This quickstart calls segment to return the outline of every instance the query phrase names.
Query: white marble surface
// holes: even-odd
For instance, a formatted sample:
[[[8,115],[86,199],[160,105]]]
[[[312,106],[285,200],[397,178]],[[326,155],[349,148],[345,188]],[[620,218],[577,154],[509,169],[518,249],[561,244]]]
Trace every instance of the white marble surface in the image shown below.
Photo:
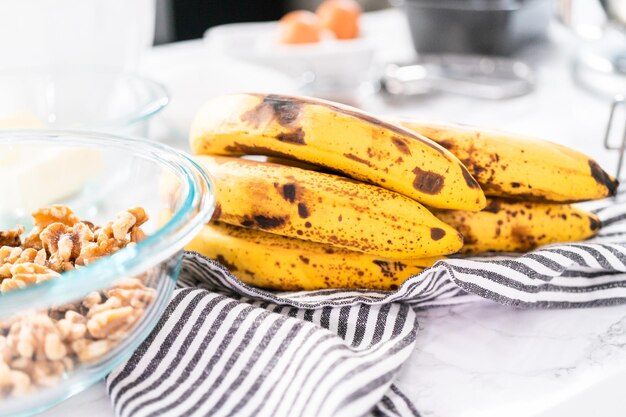
[[[596,409],[592,415],[608,416],[620,410],[626,413],[626,398],[618,390],[626,381],[626,309],[622,307],[552,311],[530,310],[515,310],[488,302],[425,311],[419,314],[421,328],[415,353],[401,372],[399,383],[414,401],[422,416],[479,417],[582,416],[584,408],[567,408],[568,402],[577,401],[584,407]],[[612,394],[603,405],[597,398],[603,393]],[[614,381],[605,387],[599,387],[606,381]],[[602,390],[594,390],[595,385]]]
[[[560,311],[521,311],[486,302],[477,304],[435,309],[420,313],[421,330],[415,352],[402,370],[399,383],[413,400],[424,417],[522,417],[567,417],[590,416],[614,417],[626,415],[626,397],[622,394],[626,381],[626,307]],[[611,169],[616,157],[602,150],[601,139],[608,110],[608,102],[575,87],[569,71],[572,43],[563,30],[554,27],[551,36],[555,42],[539,45],[525,51],[521,56],[538,67],[538,87],[533,94],[519,99],[502,102],[491,102],[444,95],[423,97],[397,102],[389,102],[376,97],[365,98],[361,103],[365,108],[383,114],[394,114],[491,126],[548,138],[585,151]],[[198,77],[197,60],[204,59],[206,63],[218,58],[209,56],[200,41],[158,48],[147,60],[145,70],[166,84],[182,86],[190,84],[177,82],[188,74]],[[399,59],[411,55],[401,16],[386,12],[366,17],[371,29],[382,34],[382,59]],[[109,417],[114,415],[101,383],[41,415],[48,417],[71,417],[76,416]],[[185,148],[184,120],[174,124],[167,117],[158,121],[154,134],[168,143]],[[178,113],[193,112],[196,104],[180,99],[194,92],[172,89],[171,94]],[[197,82],[206,83],[205,90],[224,88],[224,83],[237,87],[237,79],[197,78]],[[271,85],[274,80],[258,79],[259,85]],[[185,69],[186,58],[195,63]]]

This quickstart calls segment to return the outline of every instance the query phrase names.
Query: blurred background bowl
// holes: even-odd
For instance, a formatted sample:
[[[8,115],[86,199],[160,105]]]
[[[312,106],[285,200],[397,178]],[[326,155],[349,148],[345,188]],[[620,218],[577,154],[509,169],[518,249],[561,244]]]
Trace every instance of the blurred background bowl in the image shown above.
[[[465,53],[488,54],[511,54],[524,44],[545,35],[552,13],[552,2],[548,0],[397,0],[398,5],[404,10],[408,20],[415,48],[418,53]]]
[[[289,75],[300,85],[300,93],[342,101],[344,94],[352,95],[366,84],[374,79],[377,72],[375,62],[376,48],[371,39],[373,34],[364,29],[358,38],[345,40],[327,39],[317,43],[287,45],[277,42],[278,22],[263,22],[261,23],[241,23],[221,25],[208,29],[203,36],[208,50],[215,54],[270,67]]]
[[[25,128],[39,127],[59,129],[95,130],[147,137],[150,120],[168,104],[168,96],[166,90],[158,83],[138,75],[93,67],[57,67],[10,69],[0,71],[0,127]]]

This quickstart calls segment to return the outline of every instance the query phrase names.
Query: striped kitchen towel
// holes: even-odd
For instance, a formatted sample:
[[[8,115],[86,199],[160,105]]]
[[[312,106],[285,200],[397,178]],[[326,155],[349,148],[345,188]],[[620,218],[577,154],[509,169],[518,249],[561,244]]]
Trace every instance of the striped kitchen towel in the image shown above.
[[[419,412],[393,382],[396,374],[413,350],[417,334],[416,309],[488,299],[511,306],[529,308],[564,308],[602,306],[626,303],[626,203],[614,199],[596,203],[595,211],[603,222],[599,237],[582,243],[547,246],[521,256],[498,256],[448,259],[407,280],[397,291],[333,290],[276,293],[248,286],[235,278],[221,265],[194,253],[185,254],[179,289],[155,329],[128,361],[109,375],[106,383],[117,416],[192,416],[299,417],[419,416]]]

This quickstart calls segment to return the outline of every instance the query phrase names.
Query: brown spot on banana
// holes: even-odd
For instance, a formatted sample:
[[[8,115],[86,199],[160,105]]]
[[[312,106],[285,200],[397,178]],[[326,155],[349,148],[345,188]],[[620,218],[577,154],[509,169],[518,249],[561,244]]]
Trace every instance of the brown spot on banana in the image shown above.
[[[220,254],[216,255],[216,260],[221,264],[226,267],[229,271],[234,272],[238,271],[238,270],[237,266],[233,263],[228,262],[224,256]]]
[[[298,128],[290,132],[279,133],[276,137],[277,140],[288,143],[300,145],[307,145],[304,139],[305,135],[302,128]]]
[[[373,166],[372,165],[370,162],[355,155],[351,153],[344,153],[343,155],[347,158],[359,163],[360,163],[369,167]]]
[[[264,105],[262,102],[260,105],[242,114],[240,118],[242,122],[249,124],[255,128],[259,128],[260,126],[271,122],[274,117],[274,113],[271,107]]]
[[[215,209],[211,218],[211,222],[212,221],[220,220],[219,219],[222,213],[222,207],[220,203],[218,203],[220,202],[216,203]]]
[[[456,149],[455,143],[449,140],[438,140],[437,143],[441,146],[448,150],[452,151],[452,150]]]
[[[511,238],[517,242],[521,244],[525,244],[527,248],[534,247],[534,237],[531,233],[529,229],[524,225],[514,225],[511,230]]]
[[[482,211],[496,214],[500,211],[500,201],[495,199],[490,199],[492,200],[488,200],[488,204],[487,205]]]
[[[277,96],[270,95],[265,97],[259,105],[241,115],[241,120],[257,128],[274,120],[276,120],[281,126],[294,129],[290,131],[279,133],[276,137],[278,141],[300,145],[305,145],[305,134],[302,128],[294,125],[299,120],[301,109],[301,104],[292,100],[284,100]]]
[[[537,203],[554,203],[554,200],[545,196],[534,194],[532,192],[516,193],[513,195],[506,195],[506,191],[498,184],[482,184],[482,188],[485,194],[493,196],[502,196],[499,198],[507,198],[511,200],[522,201],[527,201]],[[588,201],[588,198],[584,198],[580,199],[559,199],[558,203],[563,204],[577,203],[583,201]],[[501,197],[505,195],[507,197]]]
[[[595,231],[599,230],[601,226],[601,222],[599,220],[595,215],[593,216],[590,215],[589,217],[590,225],[590,229],[591,231]]]
[[[302,218],[308,218],[310,215],[308,208],[305,203],[298,203],[298,215]]]
[[[458,232],[461,236],[463,240],[464,244],[469,245],[478,243],[478,238],[472,234],[471,229],[471,228],[464,224],[458,224],[460,225],[456,225]]]
[[[390,277],[393,275],[390,267],[388,262],[379,260],[374,260],[373,263],[377,265],[381,270],[381,273],[386,277]]]
[[[295,100],[291,100],[281,96],[273,95],[268,95],[263,98],[261,103],[254,108],[246,112],[241,116],[241,120],[257,128],[262,124],[266,124],[274,120],[283,126],[289,127],[300,118],[301,107],[301,103]]]
[[[475,189],[479,188],[479,184],[478,183],[472,176],[465,166],[461,166],[461,169],[463,177],[467,185],[471,188]]]
[[[445,232],[443,229],[439,228],[431,228],[430,233],[432,239],[436,241],[439,240],[445,236]]]
[[[287,153],[280,152],[270,148],[262,146],[247,145],[235,142],[231,145],[224,146],[224,150],[231,154],[236,155],[264,155],[280,157],[287,159],[293,158],[293,156]]]
[[[302,255],[300,255],[299,258],[304,264],[309,264],[310,260],[310,259]]]
[[[411,155],[411,152],[409,147],[407,143],[403,138],[397,137],[393,137],[392,139],[392,143],[397,147],[400,152],[406,155]],[[402,161],[401,159],[400,157],[400,161]]]
[[[417,190],[431,195],[438,194],[444,186],[444,177],[441,175],[433,172],[421,170],[420,168],[416,167],[413,171],[415,178],[413,182],[413,187]]]
[[[278,123],[284,126],[291,125],[299,119],[302,107],[300,102],[295,100],[291,100],[283,96],[270,94],[266,96],[260,106],[269,106],[272,110]]]
[[[287,219],[283,217],[273,217],[262,215],[255,215],[251,218],[246,215],[240,223],[241,226],[246,227],[252,227],[256,225],[261,229],[271,229],[279,227],[286,223]]]
[[[593,160],[588,161],[590,168],[591,174],[595,181],[599,184],[604,186],[608,191],[608,196],[614,196],[619,185],[619,181],[609,175]]]
[[[381,269],[381,273],[386,277],[393,277],[397,271],[402,271],[406,268],[406,264],[398,261],[393,262],[378,260],[374,260],[373,263],[377,265]]]
[[[297,190],[297,186],[294,184],[284,184],[281,188],[282,191],[281,194],[283,198],[291,203],[294,203],[296,198]]]

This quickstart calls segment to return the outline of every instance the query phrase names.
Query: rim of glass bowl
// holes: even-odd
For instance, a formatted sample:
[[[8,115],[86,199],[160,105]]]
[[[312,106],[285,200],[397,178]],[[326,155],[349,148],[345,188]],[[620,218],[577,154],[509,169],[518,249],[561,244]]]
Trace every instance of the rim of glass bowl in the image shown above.
[[[76,125],[71,127],[63,127],[54,130],[98,130],[110,128],[122,128],[150,118],[165,108],[169,102],[169,95],[167,90],[164,85],[151,79],[132,72],[117,70],[105,67],[93,66],[86,65],[82,66],[68,66],[55,65],[51,66],[18,67],[10,68],[0,70],[0,77],[5,77],[12,76],[17,77],[40,76],[49,76],[53,77],[57,74],[62,74],[64,75],[82,73],[81,74],[107,75],[116,77],[133,79],[141,83],[150,94],[150,98],[135,110],[127,115],[107,120],[91,123],[76,123]]]
[[[186,183],[187,193],[181,206],[168,222],[155,232],[131,247],[127,247],[109,256],[104,257],[82,268],[63,273],[61,277],[52,280],[0,295],[0,317],[13,314],[27,308],[45,308],[75,301],[90,292],[109,287],[119,278],[137,275],[162,262],[181,250],[210,218],[215,207],[215,198],[214,187],[209,177],[203,169],[187,155],[161,143],[147,140],[94,132],[50,130],[20,130],[0,130],[0,145],[14,143],[37,143],[73,145],[95,148],[123,149],[132,154],[143,156],[171,169]]]

